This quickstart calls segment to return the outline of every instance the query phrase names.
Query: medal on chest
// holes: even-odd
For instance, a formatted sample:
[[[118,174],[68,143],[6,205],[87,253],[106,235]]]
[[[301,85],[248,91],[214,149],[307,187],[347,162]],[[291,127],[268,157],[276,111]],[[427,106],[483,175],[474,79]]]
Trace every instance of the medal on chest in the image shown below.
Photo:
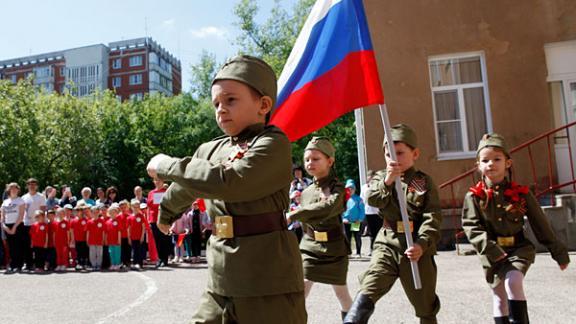
[[[415,178],[411,180],[411,181],[408,185],[408,192],[416,193],[420,195],[422,195],[427,192],[426,187],[426,180],[423,178]]]
[[[247,142],[243,142],[236,145],[232,148],[232,150],[224,164],[227,168],[231,168],[233,162],[235,161],[243,158],[248,149],[248,144]]]

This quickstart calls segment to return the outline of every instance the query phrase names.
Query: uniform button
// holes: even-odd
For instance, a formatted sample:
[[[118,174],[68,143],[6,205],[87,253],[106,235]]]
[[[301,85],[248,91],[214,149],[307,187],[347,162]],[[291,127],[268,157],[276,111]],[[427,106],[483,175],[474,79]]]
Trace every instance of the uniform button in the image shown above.
[[[494,187],[496,188],[495,189],[497,190],[501,187],[498,185]]]
[[[498,221],[502,221],[502,220],[501,216],[499,219],[498,217]]]
[[[515,222],[518,222],[520,220],[517,218],[515,218]]]
[[[501,204],[497,204],[497,207],[500,208],[503,206]]]
[[[233,140],[236,141],[238,140],[238,137],[233,137]]]

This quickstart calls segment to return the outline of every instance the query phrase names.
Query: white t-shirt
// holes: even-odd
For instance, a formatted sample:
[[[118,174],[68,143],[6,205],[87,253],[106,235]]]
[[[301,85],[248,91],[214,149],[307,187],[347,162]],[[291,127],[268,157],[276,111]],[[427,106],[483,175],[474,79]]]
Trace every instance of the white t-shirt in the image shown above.
[[[24,218],[24,226],[31,226],[34,222],[34,214],[36,210],[41,210],[41,206],[46,206],[46,201],[45,197],[41,194],[37,193],[33,196],[27,193],[22,198],[26,204],[26,210]]]
[[[375,207],[368,205],[368,200],[367,193],[369,188],[369,184],[364,184],[361,188],[361,196],[362,200],[366,203],[364,204],[365,208],[365,214],[368,215],[374,215],[379,213],[379,209]]]
[[[7,224],[14,224],[18,220],[19,214],[19,208],[20,206],[25,204],[24,200],[22,198],[18,197],[14,199],[8,198],[4,200],[1,206],[2,210],[4,211],[5,215],[4,223]]]

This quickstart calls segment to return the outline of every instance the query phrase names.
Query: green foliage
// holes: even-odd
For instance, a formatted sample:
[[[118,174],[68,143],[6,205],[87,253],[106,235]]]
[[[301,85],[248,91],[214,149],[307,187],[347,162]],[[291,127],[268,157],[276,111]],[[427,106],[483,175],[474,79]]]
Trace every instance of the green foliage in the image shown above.
[[[153,155],[161,152],[176,156],[191,155],[201,143],[220,135],[210,104],[203,101],[198,102],[188,94],[172,97],[158,95],[148,96],[143,100],[120,103],[111,92],[97,93],[87,98],[78,98],[68,95],[59,95],[40,92],[27,80],[13,86],[10,82],[0,81],[0,140],[0,183],[16,181],[22,184],[28,177],[37,177],[42,185],[53,185],[70,184],[77,195],[81,186],[118,186],[121,194],[131,196],[133,186],[138,184],[151,187],[151,181],[145,171],[146,164]]]

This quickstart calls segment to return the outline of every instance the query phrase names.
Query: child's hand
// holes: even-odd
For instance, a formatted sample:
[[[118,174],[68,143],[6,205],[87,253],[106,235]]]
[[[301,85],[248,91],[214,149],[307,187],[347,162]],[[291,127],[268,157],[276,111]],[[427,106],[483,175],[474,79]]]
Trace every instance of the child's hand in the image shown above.
[[[345,218],[342,220],[344,224],[349,224],[349,220]]]
[[[567,269],[568,265],[568,263],[564,264],[559,265],[561,271],[565,271],[563,270]]]
[[[411,261],[418,261],[420,257],[421,257],[423,253],[423,249],[422,248],[419,244],[415,243],[412,247],[407,249],[404,253]]]
[[[386,172],[386,176],[384,181],[387,186],[388,186],[392,185],[397,177],[401,176],[402,173],[401,168],[399,163],[395,161],[389,161],[387,165]]]

